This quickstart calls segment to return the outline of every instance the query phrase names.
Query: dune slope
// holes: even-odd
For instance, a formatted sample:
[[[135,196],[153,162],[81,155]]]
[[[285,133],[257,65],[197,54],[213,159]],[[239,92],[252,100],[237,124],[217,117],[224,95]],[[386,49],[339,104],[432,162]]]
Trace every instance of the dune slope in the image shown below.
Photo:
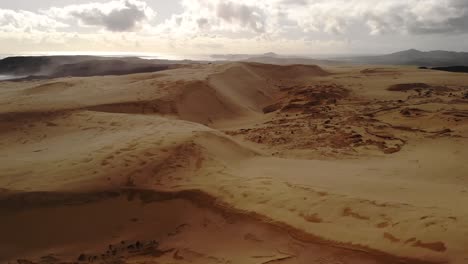
[[[65,263],[70,261],[108,263],[364,263],[465,263],[468,243],[468,210],[463,206],[468,200],[467,164],[468,110],[466,75],[406,68],[368,68],[351,66],[323,69],[319,67],[298,65],[282,66],[251,63],[233,63],[221,65],[195,65],[160,72],[109,77],[65,78],[44,81],[0,82],[0,214],[0,263],[21,259],[22,263]]]

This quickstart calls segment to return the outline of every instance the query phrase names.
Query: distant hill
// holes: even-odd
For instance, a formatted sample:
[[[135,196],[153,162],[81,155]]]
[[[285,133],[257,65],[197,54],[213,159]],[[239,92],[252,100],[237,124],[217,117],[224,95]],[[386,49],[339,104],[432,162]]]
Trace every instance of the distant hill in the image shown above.
[[[254,62],[267,64],[284,65],[292,65],[296,64],[309,65],[334,65],[339,64],[341,63],[337,61],[327,60],[321,60],[308,58],[292,57],[278,57],[263,56],[259,57],[254,57],[243,60],[241,61],[250,62]]]
[[[468,52],[457,52],[437,50],[425,52],[413,49],[408,50],[385,55],[373,56],[363,56],[346,58],[347,61],[355,63],[368,64],[378,64],[401,65],[411,65],[433,67],[462,66],[468,66]]]
[[[272,52],[267,52],[269,53],[259,54],[214,54],[210,56],[212,58],[216,60],[236,61],[243,61],[251,58],[262,57],[281,57],[281,56],[277,54]]]
[[[0,74],[25,76],[26,75],[44,75],[49,73],[51,69],[64,64],[69,63],[77,63],[88,60],[94,60],[100,57],[86,56],[17,56],[15,57],[8,57],[0,60]]]
[[[451,66],[447,67],[438,67],[432,68],[433,70],[446,71],[451,72],[468,73],[468,66]]]
[[[309,65],[318,65],[316,64],[325,65],[332,65],[341,64],[342,62],[331,60],[327,60],[315,59],[307,57],[295,56],[289,56],[281,55],[271,52],[261,54],[223,54],[211,55],[212,58],[219,60],[229,61],[246,62],[252,62],[268,64],[281,65],[292,65],[296,64]]]
[[[25,77],[18,80],[72,76],[78,76],[82,77],[87,76],[110,75],[119,75],[135,73],[158,71],[168,69],[171,65],[197,63],[197,62],[183,60],[185,61],[159,60],[148,60],[135,57],[118,58],[93,56],[18,56],[14,57],[8,57],[0,60],[0,75],[18,76]]]

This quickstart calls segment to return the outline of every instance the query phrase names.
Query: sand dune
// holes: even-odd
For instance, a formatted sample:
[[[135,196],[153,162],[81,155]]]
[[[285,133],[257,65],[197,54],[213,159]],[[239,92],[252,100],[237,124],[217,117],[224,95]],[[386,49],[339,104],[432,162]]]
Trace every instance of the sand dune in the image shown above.
[[[463,74],[420,70],[410,67],[372,68],[348,66],[322,68],[302,65],[281,66],[252,63],[229,63],[216,65],[193,65],[161,72],[108,77],[68,78],[23,82],[0,82],[0,262],[41,263],[91,262],[104,263],[393,263],[463,263],[467,262],[468,230],[468,189],[467,174],[468,101],[466,97],[468,76]]]
[[[302,242],[300,238],[291,239],[291,235],[282,230],[254,220],[242,214],[233,213],[222,209],[207,209],[213,206],[213,202],[210,198],[194,192],[176,193],[172,194],[133,190],[129,190],[118,193],[102,193],[70,196],[65,198],[69,205],[63,206],[64,195],[60,196],[59,205],[55,204],[45,207],[36,208],[32,205],[26,212],[8,212],[1,221],[3,225],[16,225],[21,231],[1,230],[14,238],[9,241],[22,247],[3,247],[1,253],[14,256],[34,257],[35,252],[48,252],[60,250],[60,254],[49,254],[44,256],[36,263],[53,263],[65,258],[84,263],[92,262],[115,263],[119,262],[136,263],[157,261],[164,263],[223,263],[230,261],[237,263],[309,263],[313,261],[320,263],[343,261],[347,263],[396,263],[396,259],[382,255],[372,256],[364,252],[342,249],[330,245]],[[35,226],[30,224],[30,218],[40,219]],[[31,236],[37,237],[34,241],[29,240]],[[89,202],[91,196],[94,200]]]

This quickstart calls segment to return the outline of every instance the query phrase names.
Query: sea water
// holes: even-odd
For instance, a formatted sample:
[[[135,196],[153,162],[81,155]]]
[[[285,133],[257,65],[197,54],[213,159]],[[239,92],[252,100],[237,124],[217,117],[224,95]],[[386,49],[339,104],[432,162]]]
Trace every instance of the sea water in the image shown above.
[[[0,75],[0,81],[5,80],[14,79],[19,78],[18,76],[10,75]]]

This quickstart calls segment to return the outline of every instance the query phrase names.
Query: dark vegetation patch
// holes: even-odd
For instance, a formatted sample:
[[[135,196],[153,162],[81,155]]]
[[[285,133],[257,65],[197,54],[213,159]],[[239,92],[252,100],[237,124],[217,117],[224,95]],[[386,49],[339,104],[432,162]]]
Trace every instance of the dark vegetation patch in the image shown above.
[[[450,66],[448,67],[435,67],[431,69],[441,71],[453,72],[464,73],[468,73],[468,66]]]
[[[393,85],[388,88],[389,91],[399,91],[404,92],[412,90],[421,89],[427,89],[431,87],[430,85],[423,83],[407,83],[405,84],[399,84]]]

